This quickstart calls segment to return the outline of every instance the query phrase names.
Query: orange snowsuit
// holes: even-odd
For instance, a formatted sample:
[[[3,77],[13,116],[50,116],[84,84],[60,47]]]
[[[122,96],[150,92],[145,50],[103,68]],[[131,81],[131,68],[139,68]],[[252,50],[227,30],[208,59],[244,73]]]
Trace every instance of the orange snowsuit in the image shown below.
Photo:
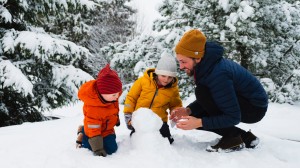
[[[114,127],[117,123],[119,120],[118,114],[119,110],[119,102],[117,101],[113,103],[103,103],[98,96],[98,94],[96,88],[96,80],[92,80],[83,84],[80,88],[78,94],[79,99],[83,101],[84,103],[83,107],[84,119],[84,129],[85,133],[89,138],[100,135],[100,136],[104,137],[110,134],[115,134]]]

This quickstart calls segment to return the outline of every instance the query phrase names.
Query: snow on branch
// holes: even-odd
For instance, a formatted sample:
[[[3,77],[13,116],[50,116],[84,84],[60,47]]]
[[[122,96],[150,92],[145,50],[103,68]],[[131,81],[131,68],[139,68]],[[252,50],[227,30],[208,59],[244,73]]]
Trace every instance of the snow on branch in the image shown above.
[[[0,5],[0,20],[4,20],[5,24],[6,23],[10,22],[11,24],[12,19],[12,15],[11,14],[4,6]]]
[[[86,48],[79,46],[72,42],[66,40],[56,39],[47,34],[27,31],[16,31],[12,29],[6,32],[3,38],[3,52],[6,52],[10,54],[14,54],[16,47],[20,47],[21,52],[24,56],[28,54],[28,52],[38,59],[45,61],[49,59],[49,58],[53,59],[57,59],[74,60],[79,59],[83,55],[87,56],[91,54]]]
[[[50,6],[54,7],[53,4],[57,4],[64,7],[65,9],[69,9],[68,8],[70,5],[83,7],[84,6],[88,9],[93,9],[95,5],[99,5],[94,2],[90,0],[76,0],[78,1],[70,0],[54,0],[52,1],[46,1],[47,4],[48,2],[48,6]]]
[[[93,77],[87,73],[71,65],[67,66],[60,65],[56,65],[52,67],[53,77],[53,86],[54,84],[57,88],[61,87],[65,87],[66,91],[67,89],[69,94],[73,93],[74,95],[71,96],[76,97],[77,97],[78,88],[85,82],[93,79]]]
[[[26,97],[28,94],[33,95],[32,91],[33,87],[32,83],[31,83],[23,73],[8,60],[2,60],[0,63],[0,77],[1,75],[0,81],[2,85],[3,82],[3,87],[12,87],[18,92],[23,92]]]

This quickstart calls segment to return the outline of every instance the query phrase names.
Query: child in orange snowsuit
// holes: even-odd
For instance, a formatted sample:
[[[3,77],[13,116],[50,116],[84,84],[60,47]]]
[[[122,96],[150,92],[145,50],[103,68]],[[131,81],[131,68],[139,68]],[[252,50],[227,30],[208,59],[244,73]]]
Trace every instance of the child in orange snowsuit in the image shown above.
[[[109,63],[99,73],[97,79],[89,81],[83,84],[79,90],[78,95],[79,99],[84,102],[83,108],[84,118],[84,126],[79,127],[79,135],[77,141],[78,146],[81,147],[87,148],[93,151],[94,155],[101,156],[105,157],[105,155],[115,153],[118,147],[116,141],[116,137],[115,133],[114,126],[119,125],[119,104],[118,99],[122,91],[122,84],[116,72],[116,71],[110,69]]]
[[[172,110],[179,107],[182,107],[182,102],[180,98],[178,86],[178,80],[176,77],[177,66],[176,63],[175,58],[169,55],[162,55],[161,59],[159,60],[156,68],[146,70],[143,76],[136,80],[130,90],[126,97],[124,108],[124,113],[126,122],[128,129],[132,130],[131,134],[135,132],[135,131],[131,124],[132,113],[141,107],[148,108],[158,115],[162,120],[163,124],[160,130],[161,135],[169,140],[170,144],[172,144],[174,140],[170,134],[169,125],[167,124],[168,118],[168,114],[167,110]]]

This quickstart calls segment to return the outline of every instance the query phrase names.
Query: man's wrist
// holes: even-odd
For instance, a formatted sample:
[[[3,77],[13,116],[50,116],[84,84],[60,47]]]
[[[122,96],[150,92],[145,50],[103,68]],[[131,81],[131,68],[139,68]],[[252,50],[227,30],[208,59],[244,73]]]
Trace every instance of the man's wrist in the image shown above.
[[[192,112],[190,108],[188,106],[186,109],[188,115],[191,115]]]
[[[200,118],[199,117],[197,125],[198,127],[196,128],[200,128],[203,127],[202,123],[202,119]]]

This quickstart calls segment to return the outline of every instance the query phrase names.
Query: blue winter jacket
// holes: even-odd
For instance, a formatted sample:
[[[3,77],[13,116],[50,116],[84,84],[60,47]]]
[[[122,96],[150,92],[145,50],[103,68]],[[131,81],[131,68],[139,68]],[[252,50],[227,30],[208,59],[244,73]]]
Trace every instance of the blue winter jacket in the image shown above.
[[[217,106],[223,113],[222,115],[216,116],[203,117],[202,119],[203,129],[207,130],[212,129],[223,128],[233,126],[238,124],[241,120],[241,113],[239,105],[237,98],[237,95],[241,96],[248,100],[252,105],[263,108],[268,106],[268,97],[264,89],[256,77],[254,76],[244,68],[238,64],[230,60],[225,59],[222,57],[224,48],[215,43],[207,42],[206,44],[204,57],[202,59],[195,67],[195,79],[196,85],[203,85],[208,87],[214,101]],[[188,106],[192,111],[199,110],[199,105],[196,101]]]

